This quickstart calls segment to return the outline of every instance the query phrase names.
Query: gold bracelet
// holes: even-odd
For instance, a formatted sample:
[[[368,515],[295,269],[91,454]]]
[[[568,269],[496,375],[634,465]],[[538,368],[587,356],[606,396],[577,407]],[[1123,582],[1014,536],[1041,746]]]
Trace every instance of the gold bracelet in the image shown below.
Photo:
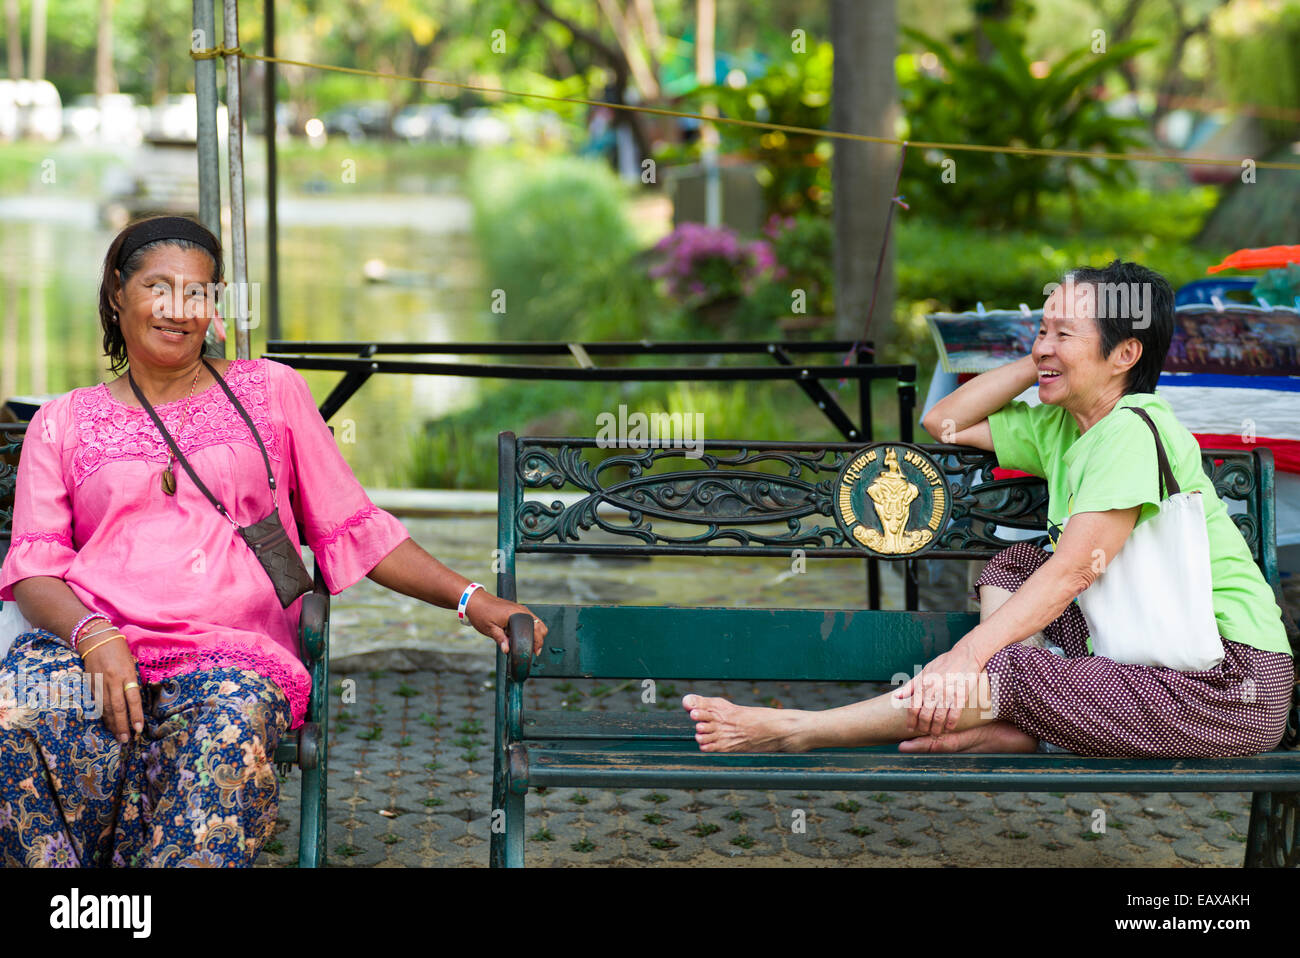
[[[106,639],[102,640],[91,647],[91,648],[79,653],[83,660],[92,652],[101,646],[110,642],[117,638],[126,638],[120,632]]]

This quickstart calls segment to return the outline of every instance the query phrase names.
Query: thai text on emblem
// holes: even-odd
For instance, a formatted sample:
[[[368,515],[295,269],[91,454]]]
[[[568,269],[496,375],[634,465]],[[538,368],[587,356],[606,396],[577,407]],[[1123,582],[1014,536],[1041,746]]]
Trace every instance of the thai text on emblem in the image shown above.
[[[877,450],[871,450],[858,457],[846,471],[840,491],[839,504],[845,524],[860,543],[881,554],[905,554],[916,551],[932,540],[944,513],[946,496],[942,476],[925,458],[910,450],[905,452],[903,460],[921,473],[932,490],[931,514],[927,522],[928,528],[907,529],[911,505],[920,493],[920,489],[902,473],[895,448],[889,447],[884,454],[883,466],[866,489],[880,523],[881,531],[863,526],[854,511],[852,501],[852,489],[868,466],[877,461]]]

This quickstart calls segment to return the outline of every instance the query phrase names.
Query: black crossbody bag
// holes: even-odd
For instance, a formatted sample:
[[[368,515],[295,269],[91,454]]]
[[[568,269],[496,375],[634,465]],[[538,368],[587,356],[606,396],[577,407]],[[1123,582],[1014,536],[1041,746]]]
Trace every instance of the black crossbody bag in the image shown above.
[[[250,547],[269,577],[282,607],[286,608],[300,596],[312,590],[313,582],[302,559],[300,547],[289,539],[278,512],[278,493],[267,453],[255,425],[224,380],[207,360],[203,358],[204,363],[250,430],[262,454],[273,499],[271,511],[265,518],[247,527],[240,527],[197,476],[156,413],[128,373],[129,385],[177,459],[198,488],[239,533]]]

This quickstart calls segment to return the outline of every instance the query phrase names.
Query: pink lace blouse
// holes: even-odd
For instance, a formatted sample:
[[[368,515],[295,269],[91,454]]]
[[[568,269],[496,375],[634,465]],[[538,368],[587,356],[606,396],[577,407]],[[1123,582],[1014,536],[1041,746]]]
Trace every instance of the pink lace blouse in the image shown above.
[[[233,667],[249,669],[275,681],[290,701],[293,728],[303,723],[312,683],[297,653],[301,598],[282,610],[267,574],[242,538],[176,463],[177,495],[165,496],[158,479],[168,460],[168,448],[143,409],[122,404],[102,385],[76,389],[40,407],[28,428],[18,471],[11,547],[0,569],[0,600],[11,601],[13,583],[31,576],[61,577],[88,608],[108,616],[124,632],[146,684],[198,669]],[[232,361],[224,377],[257,426],[270,459],[279,492],[278,508],[288,535],[309,545],[332,595],[357,582],[410,534],[395,517],[373,505],[343,459],[300,374],[282,363],[263,359]],[[263,460],[249,429],[218,384],[193,397],[187,423],[182,427],[185,399],[154,407],[199,477],[242,527],[267,515],[272,501]]]

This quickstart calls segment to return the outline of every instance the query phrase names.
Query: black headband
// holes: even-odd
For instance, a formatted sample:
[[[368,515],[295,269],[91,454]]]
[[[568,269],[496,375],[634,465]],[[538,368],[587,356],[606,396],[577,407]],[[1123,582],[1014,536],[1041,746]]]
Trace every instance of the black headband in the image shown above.
[[[118,269],[140,248],[146,244],[165,239],[177,239],[195,242],[211,253],[215,261],[220,256],[219,246],[214,244],[212,235],[203,227],[189,218],[177,216],[156,217],[145,221],[129,235],[120,249],[116,265]]]

